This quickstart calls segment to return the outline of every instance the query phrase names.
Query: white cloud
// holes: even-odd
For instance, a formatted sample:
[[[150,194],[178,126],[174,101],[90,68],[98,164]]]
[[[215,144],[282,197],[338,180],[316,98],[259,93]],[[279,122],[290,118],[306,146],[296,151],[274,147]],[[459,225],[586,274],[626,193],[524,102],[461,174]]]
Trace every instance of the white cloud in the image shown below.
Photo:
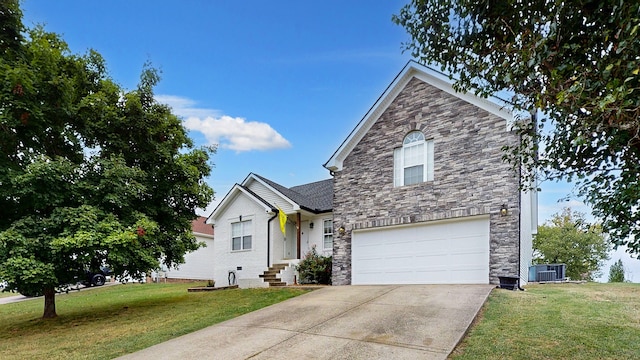
[[[173,110],[174,113],[184,118],[194,117],[201,118],[205,118],[213,115],[213,117],[222,115],[219,110],[202,108],[195,107],[196,102],[190,99],[178,96],[168,95],[156,95],[154,99],[160,103],[169,105]]]
[[[259,150],[265,150],[289,148],[291,144],[268,124],[259,122],[251,121],[247,122],[242,118],[223,115],[217,118],[209,117],[202,119],[195,117],[187,118],[184,122],[185,127],[190,130],[198,131],[204,134],[210,144],[218,144],[222,148],[226,148],[240,152],[244,151]]]
[[[212,109],[198,108],[193,100],[177,96],[165,95],[156,95],[156,101],[170,105],[175,114],[182,117],[184,125],[188,130],[201,132],[206,138],[210,145],[216,144],[221,148],[226,148],[239,152],[257,150],[263,151],[268,150],[290,148],[292,144],[268,124],[255,121],[247,121],[243,118],[222,115],[220,111]]]

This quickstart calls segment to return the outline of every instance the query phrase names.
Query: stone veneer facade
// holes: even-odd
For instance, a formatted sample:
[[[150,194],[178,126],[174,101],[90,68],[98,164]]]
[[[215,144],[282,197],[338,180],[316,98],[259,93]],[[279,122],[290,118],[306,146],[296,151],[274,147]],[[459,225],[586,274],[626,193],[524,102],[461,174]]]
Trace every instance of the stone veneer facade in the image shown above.
[[[517,134],[507,131],[506,120],[417,79],[413,78],[386,109],[365,136],[345,158],[342,170],[334,173],[334,230],[342,226],[347,230],[342,235],[336,231],[334,235],[333,270],[333,285],[347,285],[351,283],[351,231],[386,226],[421,223],[429,221],[487,214],[490,220],[490,250],[489,281],[497,284],[499,275],[518,275],[519,257],[519,221],[520,197],[518,176],[509,164],[502,161],[502,146],[518,141]],[[434,181],[393,188],[393,148],[401,147],[405,135],[413,130],[423,131],[425,138],[434,140]],[[500,216],[501,204],[508,204],[508,216]]]

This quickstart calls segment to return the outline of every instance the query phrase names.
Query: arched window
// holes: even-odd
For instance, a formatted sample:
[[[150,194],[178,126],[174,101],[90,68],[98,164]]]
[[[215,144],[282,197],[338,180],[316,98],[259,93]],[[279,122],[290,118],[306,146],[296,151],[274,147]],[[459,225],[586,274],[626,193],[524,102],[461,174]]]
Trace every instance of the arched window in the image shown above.
[[[433,140],[426,141],[423,133],[419,131],[412,131],[406,135],[403,141],[402,147],[394,149],[394,186],[398,186],[409,185],[433,180]]]

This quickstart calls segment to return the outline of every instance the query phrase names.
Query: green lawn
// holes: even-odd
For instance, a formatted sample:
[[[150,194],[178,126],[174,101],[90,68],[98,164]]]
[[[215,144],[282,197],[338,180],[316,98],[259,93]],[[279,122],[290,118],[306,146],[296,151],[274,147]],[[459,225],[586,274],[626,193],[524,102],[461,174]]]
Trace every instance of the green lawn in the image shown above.
[[[0,305],[0,359],[108,359],[132,352],[287,299],[302,294],[308,290],[284,288],[272,289],[225,290],[210,292],[187,293],[187,288],[204,284],[137,284],[117,285],[56,296],[57,318],[49,320],[42,320],[43,298],[16,303]]]
[[[187,293],[186,289],[199,284],[130,284],[111,286],[57,296],[58,319],[42,320],[43,299],[37,299],[0,306],[0,359],[111,359],[202,328],[303,293],[306,290],[285,288],[277,289],[229,290],[200,293]],[[494,290],[477,321],[450,359],[640,359],[640,284],[588,284],[529,285],[526,292]]]
[[[449,359],[640,359],[640,284],[608,284],[588,283],[584,284],[549,284],[528,286],[526,292],[494,289],[477,321],[467,336]]]

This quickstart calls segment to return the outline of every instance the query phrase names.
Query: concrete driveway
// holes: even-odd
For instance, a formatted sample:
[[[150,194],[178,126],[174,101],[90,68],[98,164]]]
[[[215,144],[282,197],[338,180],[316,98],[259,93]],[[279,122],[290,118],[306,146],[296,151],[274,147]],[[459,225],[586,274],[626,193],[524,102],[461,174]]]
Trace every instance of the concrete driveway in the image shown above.
[[[21,295],[14,295],[16,296],[12,296],[4,297],[0,298],[0,305],[23,301],[32,299],[36,299],[33,297],[28,297]]]
[[[391,286],[340,286],[323,288],[169,341],[120,358],[126,359],[331,359],[445,359],[461,339],[494,286],[489,285],[395,285]]]

